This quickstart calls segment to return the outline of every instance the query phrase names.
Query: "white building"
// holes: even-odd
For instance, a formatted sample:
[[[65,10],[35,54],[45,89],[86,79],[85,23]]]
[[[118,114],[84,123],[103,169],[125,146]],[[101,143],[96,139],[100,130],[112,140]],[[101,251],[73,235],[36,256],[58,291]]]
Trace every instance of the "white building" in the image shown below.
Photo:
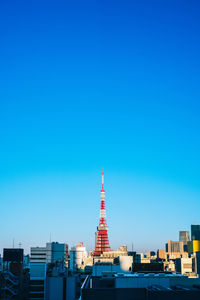
[[[193,272],[193,267],[192,258],[178,258],[178,260],[177,258],[175,262],[176,270],[176,271],[182,274],[189,274]]]
[[[84,260],[87,256],[87,254],[86,247],[84,247],[82,242],[78,244],[77,243],[76,247],[72,247],[70,251],[70,268],[73,272],[74,271],[78,269],[84,269],[85,265],[84,264]]]

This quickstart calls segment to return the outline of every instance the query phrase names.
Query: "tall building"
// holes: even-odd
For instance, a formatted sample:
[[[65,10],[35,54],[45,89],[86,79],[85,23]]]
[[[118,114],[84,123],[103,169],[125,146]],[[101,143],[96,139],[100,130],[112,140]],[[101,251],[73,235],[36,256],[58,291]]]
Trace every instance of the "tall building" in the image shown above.
[[[187,251],[187,244],[189,241],[190,240],[189,233],[188,231],[179,231],[179,239],[180,243],[182,241],[183,243],[184,251]]]
[[[97,228],[97,236],[96,240],[95,249],[93,253],[94,256],[99,256],[105,252],[110,251],[110,247],[108,237],[108,232],[107,234],[108,229],[106,221],[106,217],[105,200],[104,180],[104,174],[102,171],[102,180],[101,197],[100,216],[99,225]]]
[[[194,240],[200,240],[200,225],[191,225],[191,238],[192,242]]]
[[[194,241],[189,241],[188,244],[188,253],[195,253],[200,251],[200,241],[198,240],[192,240]]]
[[[170,252],[168,253],[175,252],[184,252],[183,243],[182,241],[178,242],[179,241],[172,241],[170,239],[166,245],[166,252]]]
[[[19,248],[6,248],[4,249],[3,250],[3,258],[2,269],[0,272],[0,299],[29,299],[29,276],[28,269],[25,268],[23,262],[23,249]]]
[[[51,243],[46,243],[46,247],[31,247],[30,262],[30,299],[40,299],[44,300],[45,298],[45,284],[47,268],[48,264],[52,263],[56,263],[60,265],[62,270],[66,264],[66,260],[68,260],[68,245],[63,243],[64,244],[56,243],[58,242],[53,242]]]

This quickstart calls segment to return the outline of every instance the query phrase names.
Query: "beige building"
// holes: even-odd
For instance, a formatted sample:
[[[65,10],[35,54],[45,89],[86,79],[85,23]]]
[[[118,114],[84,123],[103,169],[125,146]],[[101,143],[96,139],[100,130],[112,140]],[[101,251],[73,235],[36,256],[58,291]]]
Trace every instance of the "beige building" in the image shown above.
[[[166,245],[166,252],[172,253],[175,252],[184,252],[184,246],[183,241],[174,241],[168,240],[168,243]]]
[[[176,258],[175,264],[176,268],[176,272],[179,273],[186,275],[187,275],[191,274],[195,272],[195,266],[193,264],[193,258],[178,258],[177,260]]]

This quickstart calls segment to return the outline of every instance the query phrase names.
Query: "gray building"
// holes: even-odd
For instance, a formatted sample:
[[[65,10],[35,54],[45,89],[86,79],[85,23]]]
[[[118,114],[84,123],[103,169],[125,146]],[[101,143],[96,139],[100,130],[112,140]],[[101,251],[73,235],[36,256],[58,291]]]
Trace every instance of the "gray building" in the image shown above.
[[[30,262],[30,299],[35,299],[37,296],[37,299],[45,299],[45,283],[46,277],[47,267],[49,263],[58,263],[60,267],[60,270],[64,268],[66,263],[66,259],[68,259],[68,248],[67,244],[62,244],[55,242],[51,242],[53,243],[48,243],[47,242],[46,247],[31,247]]]
[[[76,300],[78,295],[77,294],[76,286],[77,276],[69,276],[67,270],[62,270],[56,265],[52,267],[49,265],[45,282],[45,300]]]
[[[183,242],[184,251],[187,252],[187,244],[190,240],[189,231],[179,231],[179,241],[182,242]]]
[[[148,300],[156,300],[160,299],[165,300],[200,300],[200,290],[198,287],[200,283],[200,278],[189,278],[183,275],[176,275],[161,273],[156,274],[152,273],[138,273],[127,275],[122,274],[118,274],[111,272],[105,272],[101,277],[93,276],[88,276],[84,282],[81,288],[81,300],[100,300],[104,299],[115,300]]]

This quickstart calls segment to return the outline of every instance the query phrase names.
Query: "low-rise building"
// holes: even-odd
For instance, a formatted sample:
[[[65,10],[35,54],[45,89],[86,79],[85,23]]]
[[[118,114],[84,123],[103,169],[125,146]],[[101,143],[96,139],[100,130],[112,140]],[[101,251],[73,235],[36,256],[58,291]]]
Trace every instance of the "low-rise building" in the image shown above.
[[[175,275],[162,273],[162,274],[143,273],[129,274],[118,274],[111,272],[106,272],[99,276],[88,276],[85,281],[81,289],[81,300],[87,300],[118,299],[129,300],[127,299],[136,300],[144,300],[148,299],[152,300],[159,299],[182,300],[196,300],[200,299],[200,290],[198,287],[200,284],[200,278],[187,278],[187,276],[181,275]]]
[[[193,268],[193,258],[177,258],[175,262],[175,264],[176,272],[179,273],[188,275],[196,271]]]

